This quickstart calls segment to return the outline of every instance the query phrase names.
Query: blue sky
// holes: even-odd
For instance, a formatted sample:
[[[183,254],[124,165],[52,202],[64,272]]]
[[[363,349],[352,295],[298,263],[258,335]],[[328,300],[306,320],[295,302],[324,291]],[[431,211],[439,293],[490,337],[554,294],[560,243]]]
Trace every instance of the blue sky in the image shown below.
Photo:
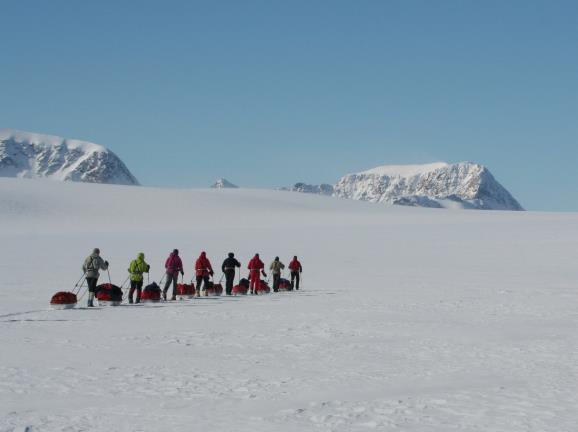
[[[0,31],[0,126],[90,140],[115,150],[144,185],[205,187],[221,176],[245,187],[266,187],[287,185],[297,182],[335,182],[341,175],[384,164],[473,161],[485,164],[527,209],[578,211],[578,1],[400,1],[298,1],[89,1],[4,1]]]

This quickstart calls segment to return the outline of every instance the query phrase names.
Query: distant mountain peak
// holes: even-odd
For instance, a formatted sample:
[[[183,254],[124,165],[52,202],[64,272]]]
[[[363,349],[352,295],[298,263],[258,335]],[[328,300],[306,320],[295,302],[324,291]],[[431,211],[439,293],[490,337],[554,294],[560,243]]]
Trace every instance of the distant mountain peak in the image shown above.
[[[139,185],[137,180],[122,161],[111,151],[101,145],[79,140],[9,129],[0,129],[0,177],[45,178],[63,181],[133,185]]]
[[[300,182],[295,184],[290,188],[285,188],[283,189],[295,192],[312,193],[312,194],[327,195],[329,196],[333,194],[334,190],[334,186],[327,184],[313,185]]]
[[[211,184],[211,188],[218,189],[234,189],[239,188],[238,186],[230,182],[227,179],[223,178],[218,179],[212,186]]]
[[[367,201],[402,205],[453,208],[496,210],[524,210],[517,201],[493,176],[485,166],[471,162],[463,162],[451,164],[441,162],[427,165],[383,166],[355,174],[351,174],[341,178],[335,186],[335,196]]]
[[[463,162],[452,164],[438,162],[424,165],[387,165],[344,176],[334,185],[311,185],[299,183],[286,190],[326,195],[372,202],[421,207],[497,210],[524,210],[517,201],[493,176],[485,166],[470,162]]]

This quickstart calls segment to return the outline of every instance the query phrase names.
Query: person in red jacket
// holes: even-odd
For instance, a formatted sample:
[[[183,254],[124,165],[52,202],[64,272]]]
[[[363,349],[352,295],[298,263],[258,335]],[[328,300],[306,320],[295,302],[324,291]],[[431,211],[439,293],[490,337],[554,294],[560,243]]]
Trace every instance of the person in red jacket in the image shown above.
[[[267,276],[264,270],[264,263],[260,260],[258,252],[254,257],[250,260],[248,266],[249,272],[250,286],[250,290],[251,294],[255,294],[260,283],[260,273],[265,277]]]
[[[302,272],[302,268],[301,264],[298,260],[297,256],[294,256],[293,259],[288,266],[291,273],[291,286],[293,290],[294,288],[299,291],[300,275]],[[295,283],[296,281],[296,285],[295,287]]]
[[[209,281],[209,276],[213,276],[214,273],[211,264],[209,260],[206,256],[206,252],[202,251],[200,255],[195,264],[196,280],[197,288],[196,292],[196,296],[199,297],[201,289],[201,284],[203,284],[203,290],[207,290]]]
[[[163,299],[166,300],[167,291],[171,283],[173,284],[172,296],[171,300],[176,300],[176,287],[179,273],[184,276],[184,272],[182,262],[180,258],[178,249],[174,249],[167,259],[165,263],[166,275],[166,282],[163,291]]]

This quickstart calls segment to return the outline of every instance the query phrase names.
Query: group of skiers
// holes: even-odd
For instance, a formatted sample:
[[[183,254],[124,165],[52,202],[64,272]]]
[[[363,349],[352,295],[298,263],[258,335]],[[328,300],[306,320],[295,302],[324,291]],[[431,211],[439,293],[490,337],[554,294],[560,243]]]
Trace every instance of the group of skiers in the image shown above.
[[[110,264],[100,256],[100,250],[97,248],[86,258],[82,267],[88,286],[88,307],[93,307],[95,294],[100,270],[108,270]],[[140,302],[144,279],[143,274],[150,272],[150,266],[145,260],[145,256],[142,252],[137,255],[136,259],[132,260],[128,268],[130,283],[130,288],[128,296],[129,303]],[[179,275],[184,276],[184,267],[178,249],[174,249],[165,262],[165,283],[162,293],[163,300],[167,300],[167,292],[172,284],[172,295],[170,300],[176,300],[177,283]],[[195,262],[196,292],[198,298],[201,294],[201,290],[207,289],[210,279],[214,274],[213,268],[204,250]],[[247,268],[249,272],[249,288],[251,294],[256,294],[261,275],[267,277],[265,266],[257,252],[249,262]],[[223,262],[221,267],[225,280],[225,289],[227,296],[232,294],[236,270],[241,264],[231,251]],[[289,264],[292,289],[299,290],[300,278],[303,268],[296,255]],[[273,278],[273,291],[278,292],[282,272],[286,267],[276,256],[269,268]]]

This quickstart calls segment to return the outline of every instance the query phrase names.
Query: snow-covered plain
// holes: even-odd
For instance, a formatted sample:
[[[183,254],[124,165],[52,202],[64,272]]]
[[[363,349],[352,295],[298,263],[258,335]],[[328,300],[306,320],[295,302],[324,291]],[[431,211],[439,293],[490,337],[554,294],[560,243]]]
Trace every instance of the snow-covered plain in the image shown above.
[[[575,431],[578,424],[578,265],[578,214],[566,213],[455,211],[385,206],[313,195],[263,190],[176,190],[0,179],[0,431],[417,431]],[[304,290],[259,297],[210,298],[154,305],[52,311],[47,304],[54,291],[69,290],[80,276],[82,259],[97,245],[110,262],[113,283],[122,284],[130,260],[142,250],[152,266],[152,277],[158,281],[166,255],[175,247],[180,248],[190,278],[193,259],[204,249],[216,267],[231,249],[244,263],[258,250],[268,263],[277,254],[286,264],[293,254],[299,254],[304,267]]]

